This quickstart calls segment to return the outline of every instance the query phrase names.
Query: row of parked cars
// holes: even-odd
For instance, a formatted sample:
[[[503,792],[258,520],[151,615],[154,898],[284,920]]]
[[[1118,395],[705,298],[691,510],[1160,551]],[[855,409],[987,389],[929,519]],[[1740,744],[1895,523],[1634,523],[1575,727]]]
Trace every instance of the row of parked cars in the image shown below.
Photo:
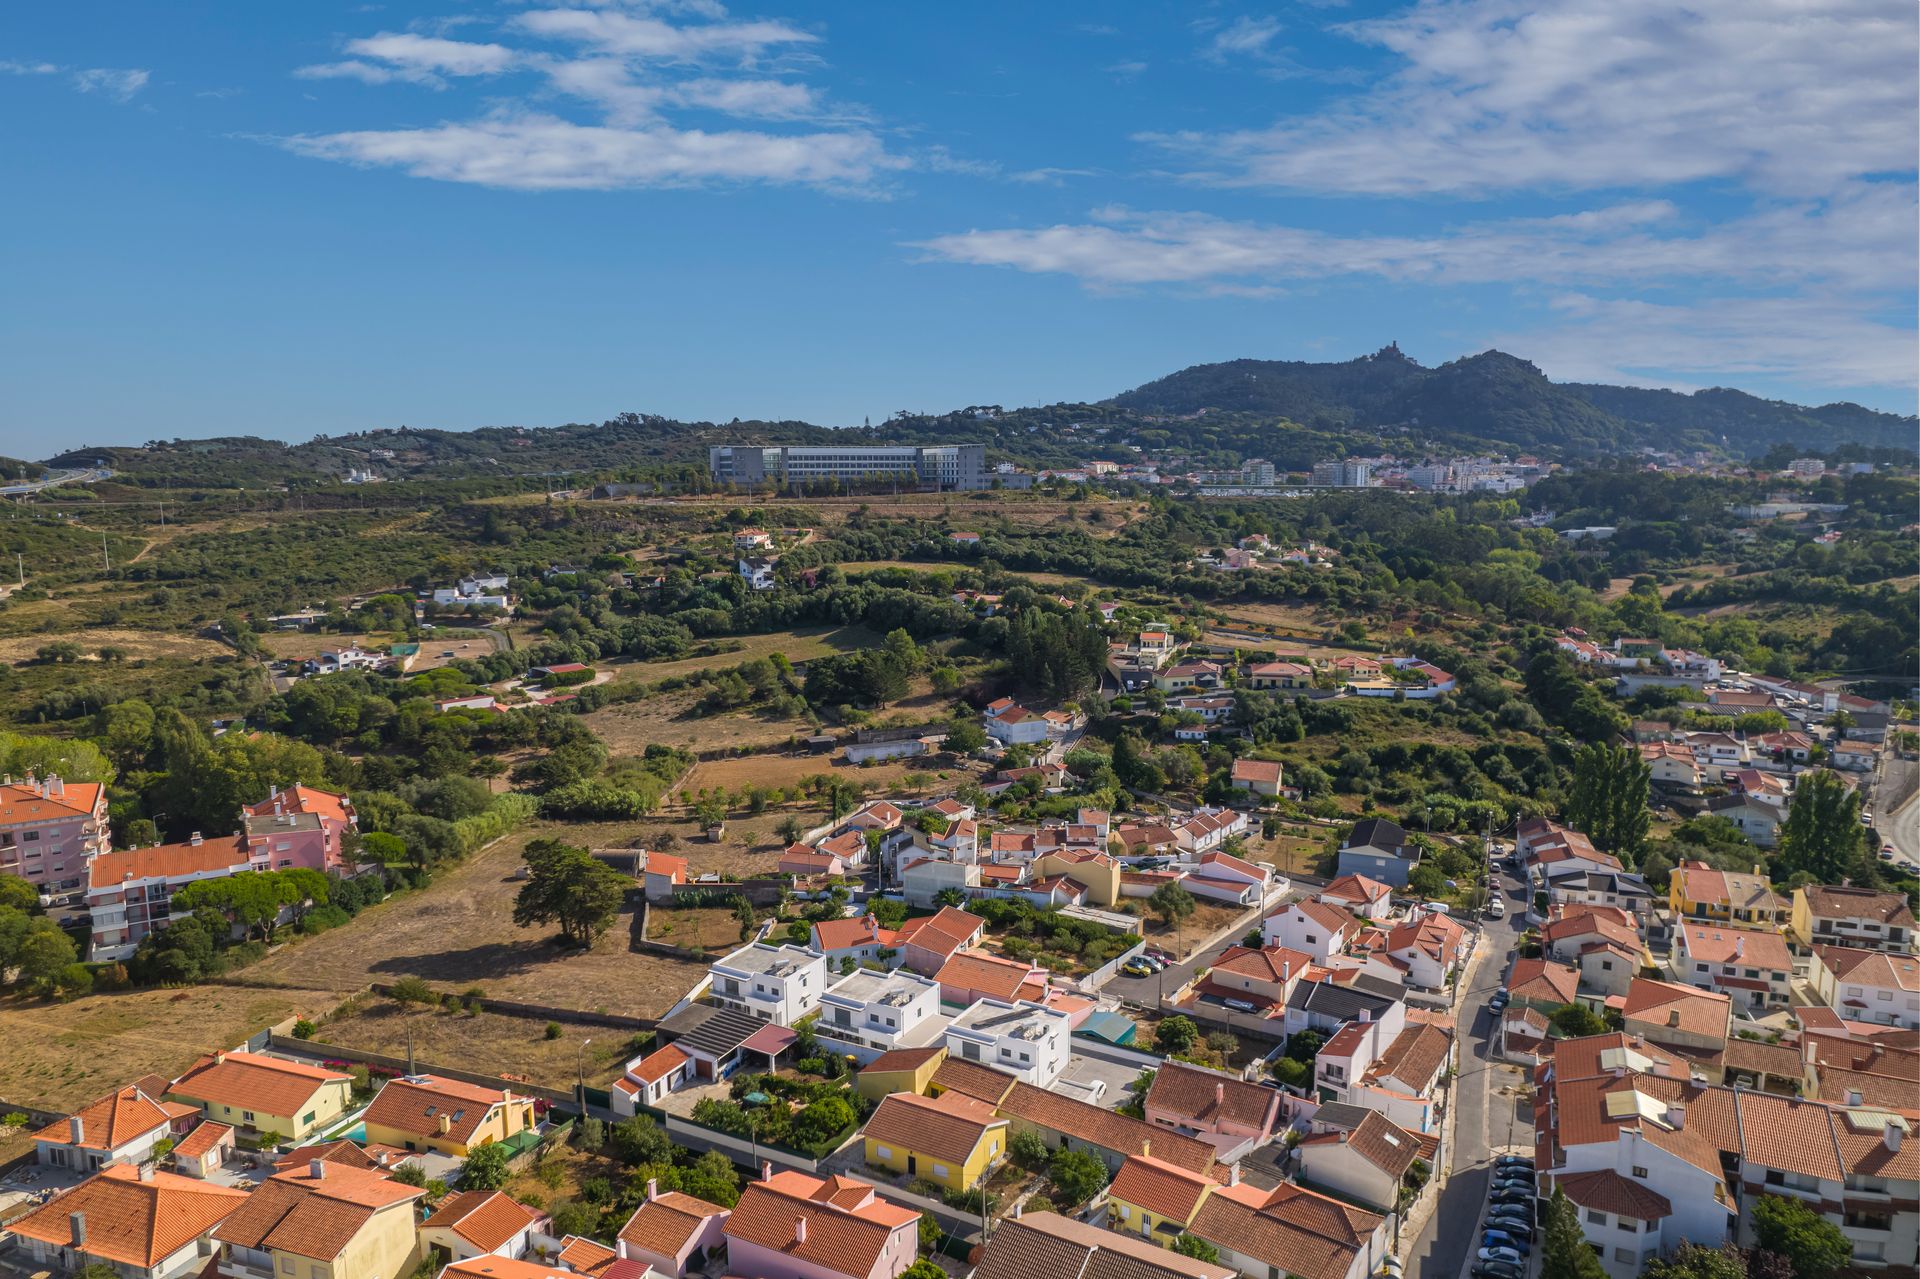
[[[1537,1199],[1534,1161],[1527,1156],[1503,1155],[1495,1159],[1477,1261],[1469,1273],[1475,1279],[1525,1279],[1536,1228]]]
[[[1123,965],[1121,971],[1131,977],[1143,977],[1157,974],[1176,961],[1171,954],[1157,948],[1148,948]]]

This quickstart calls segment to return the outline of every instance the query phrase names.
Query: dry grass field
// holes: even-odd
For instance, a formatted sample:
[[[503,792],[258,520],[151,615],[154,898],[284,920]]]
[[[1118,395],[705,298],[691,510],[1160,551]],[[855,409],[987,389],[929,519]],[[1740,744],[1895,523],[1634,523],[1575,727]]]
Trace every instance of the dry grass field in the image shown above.
[[[61,1111],[81,1105],[149,1071],[175,1077],[206,1052],[234,1046],[267,1027],[294,1015],[316,1015],[339,1002],[334,993],[297,987],[255,991],[224,986],[149,990],[95,995],[63,1004],[10,1000],[0,1004],[0,1099]]]
[[[719,952],[730,951],[739,945],[739,922],[731,911],[716,907],[672,909],[655,908],[650,911],[647,939],[675,946]]]
[[[633,915],[625,911],[590,952],[562,950],[550,929],[515,927],[510,916],[519,884],[508,877],[522,863],[522,849],[530,839],[552,834],[587,844],[574,829],[536,825],[498,842],[441,876],[425,891],[404,895],[363,912],[349,925],[293,945],[234,976],[249,985],[318,988],[336,992],[336,1003],[375,981],[390,982],[407,975],[418,976],[445,990],[462,991],[478,984],[494,997],[566,1008],[599,1009],[636,1016],[656,1016],[682,994],[698,973],[698,966],[629,950]],[[627,826],[629,839],[639,831]]]
[[[669,677],[690,675],[703,670],[728,670],[750,660],[779,652],[795,663],[832,653],[852,651],[877,645],[883,638],[861,626],[841,627],[809,627],[718,642],[725,651],[668,661],[640,662],[611,659],[595,664],[615,673],[616,682],[655,682]]]
[[[322,1022],[315,1038],[324,1042],[404,1058],[411,1043],[417,1062],[459,1066],[528,1079],[553,1088],[573,1085],[583,1064],[588,1085],[601,1085],[618,1074],[629,1056],[629,1033],[610,1027],[565,1022],[559,1039],[547,1039],[545,1020],[483,1012],[430,1010],[377,997],[354,999]]]
[[[125,651],[127,660],[176,659],[191,660],[219,656],[233,651],[216,641],[201,636],[171,634],[116,628],[90,628],[64,633],[45,632],[0,638],[0,662],[15,663],[32,659],[41,646],[55,639],[78,644],[84,652],[83,661],[93,661],[99,648],[114,647]]]
[[[652,743],[703,751],[718,749],[778,747],[797,735],[803,737],[815,731],[805,720],[776,718],[753,712],[732,712],[696,718],[690,712],[704,694],[691,689],[653,695],[643,701],[611,705],[586,715],[584,723],[606,742],[613,757],[640,755]]]
[[[1261,603],[1236,603],[1223,605],[1219,612],[1231,621],[1249,622],[1293,634],[1312,636],[1322,635],[1343,618],[1336,617],[1332,611],[1303,604]]]
[[[467,629],[442,629],[425,633],[420,643],[420,653],[408,672],[413,673],[434,669],[460,659],[472,660],[486,657],[504,647],[504,641],[497,633]]]
[[[690,770],[675,793],[682,795],[704,789],[740,790],[751,787],[790,788],[807,777],[822,774],[849,780],[871,794],[886,792],[911,773],[937,773],[945,756],[932,756],[855,766],[832,762],[832,757],[796,754],[760,755],[703,761]]]

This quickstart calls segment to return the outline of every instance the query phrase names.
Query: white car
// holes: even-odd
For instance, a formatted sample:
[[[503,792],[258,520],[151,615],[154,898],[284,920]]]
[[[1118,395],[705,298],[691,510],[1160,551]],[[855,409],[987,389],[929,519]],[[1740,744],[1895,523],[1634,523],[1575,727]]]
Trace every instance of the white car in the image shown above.
[[[1479,1249],[1477,1259],[1483,1262],[1497,1261],[1525,1267],[1526,1263],[1525,1257],[1515,1249],[1498,1246],[1487,1246]]]
[[[1487,913],[1494,918],[1502,918],[1506,912],[1506,907],[1503,899],[1498,896],[1492,896],[1489,901],[1487,907]]]

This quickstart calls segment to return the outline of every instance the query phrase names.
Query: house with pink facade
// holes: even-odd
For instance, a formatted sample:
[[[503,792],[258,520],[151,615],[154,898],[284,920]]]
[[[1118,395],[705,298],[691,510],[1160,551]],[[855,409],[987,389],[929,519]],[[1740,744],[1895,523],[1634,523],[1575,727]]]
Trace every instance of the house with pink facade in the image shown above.
[[[1157,1072],[1143,1104],[1146,1122],[1194,1136],[1217,1147],[1221,1161],[1231,1163],[1267,1141],[1281,1121],[1281,1093],[1275,1089],[1169,1059]]]
[[[141,939],[171,922],[171,897],[191,883],[269,867],[251,858],[247,837],[237,834],[207,840],[197,833],[186,842],[101,853],[92,859],[86,897],[92,935],[90,957],[95,963],[122,960],[133,955]]]
[[[837,1175],[823,1179],[792,1171],[773,1173],[768,1165],[761,1180],[748,1184],[723,1227],[727,1248],[726,1274],[744,1279],[896,1279],[916,1259],[919,1213],[878,1198],[872,1185]]]
[[[309,868],[325,872],[352,873],[342,848],[344,835],[357,828],[357,815],[348,797],[300,784],[284,789],[272,787],[266,799],[245,809],[243,821],[251,855],[258,861],[264,853],[264,869]]]
[[[44,895],[56,895],[86,888],[90,861],[110,848],[106,790],[101,783],[67,783],[55,774],[46,778],[0,783],[0,872],[28,879]]]

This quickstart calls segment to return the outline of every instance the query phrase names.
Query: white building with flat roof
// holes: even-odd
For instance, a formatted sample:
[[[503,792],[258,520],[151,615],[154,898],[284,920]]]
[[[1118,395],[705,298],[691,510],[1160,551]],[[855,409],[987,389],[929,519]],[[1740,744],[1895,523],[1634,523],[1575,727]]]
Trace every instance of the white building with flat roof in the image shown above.
[[[836,1051],[850,1054],[864,1063],[892,1049],[922,1047],[939,1040],[947,1022],[940,1010],[940,985],[935,979],[903,969],[887,973],[863,968],[839,980],[823,996],[814,1029],[817,1037]]]
[[[812,1012],[819,1004],[827,985],[824,958],[794,944],[776,946],[755,942],[742,947],[710,965],[712,1002],[764,1017],[778,1025],[790,1026]]]
[[[950,1056],[991,1066],[1038,1087],[1052,1087],[1070,1058],[1070,1020],[1067,1014],[1028,1000],[1010,1002],[989,998],[976,1001],[951,1021],[944,1034]]]
[[[717,483],[756,485],[770,481],[786,487],[800,487],[813,483],[897,483],[951,490],[985,489],[991,483],[984,463],[984,444],[905,446],[852,443],[817,446],[715,445],[709,449],[710,477]]]

